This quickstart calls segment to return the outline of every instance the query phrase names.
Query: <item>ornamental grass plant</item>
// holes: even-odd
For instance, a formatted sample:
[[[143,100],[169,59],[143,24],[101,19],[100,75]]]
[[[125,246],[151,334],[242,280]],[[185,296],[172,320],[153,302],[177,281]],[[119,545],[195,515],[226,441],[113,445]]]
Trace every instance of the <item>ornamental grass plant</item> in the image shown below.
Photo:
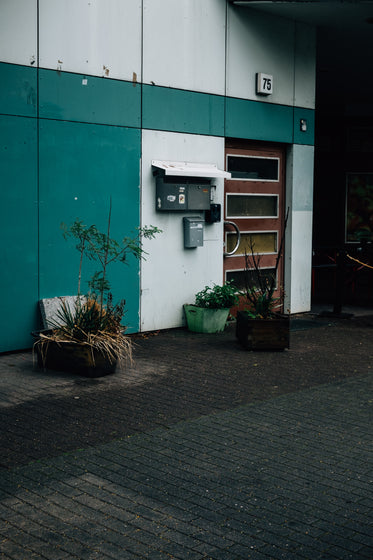
[[[138,259],[146,258],[142,245],[142,239],[153,239],[161,230],[153,226],[139,228],[133,237],[125,237],[120,243],[110,237],[111,219],[111,200],[106,233],[100,232],[95,225],[87,226],[78,219],[69,227],[62,223],[63,234],[65,238],[73,237],[77,242],[76,247],[80,254],[78,277],[78,294],[72,307],[61,297],[61,305],[51,326],[51,330],[41,332],[39,337],[34,346],[44,361],[50,342],[54,342],[62,346],[65,343],[84,345],[91,349],[92,362],[97,351],[111,363],[123,360],[132,360],[132,343],[130,338],[125,335],[126,327],[122,325],[125,309],[124,298],[114,305],[107,273],[109,265],[114,262],[121,262],[127,265],[129,254]],[[89,291],[85,296],[81,294],[82,271],[84,258],[97,262],[100,270],[95,271],[88,283]]]

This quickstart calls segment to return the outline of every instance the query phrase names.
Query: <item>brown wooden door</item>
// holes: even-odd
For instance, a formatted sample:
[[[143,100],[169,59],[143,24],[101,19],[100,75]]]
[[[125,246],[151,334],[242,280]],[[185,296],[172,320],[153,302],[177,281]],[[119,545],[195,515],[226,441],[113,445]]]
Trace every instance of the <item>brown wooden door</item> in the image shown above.
[[[233,280],[238,287],[243,287],[243,271],[245,267],[245,252],[250,253],[250,240],[254,243],[254,252],[260,255],[260,267],[267,270],[269,275],[273,273],[280,245],[284,221],[285,169],[285,151],[283,147],[264,144],[254,144],[232,140],[226,142],[226,170],[232,173],[231,179],[225,179],[225,190],[224,221],[236,223],[241,235],[241,239],[238,249],[234,254],[224,257],[224,270],[225,280]],[[236,244],[237,236],[234,228],[226,223],[224,230],[225,254],[233,251]],[[283,262],[280,262],[277,273],[275,296],[279,296],[283,285]]]

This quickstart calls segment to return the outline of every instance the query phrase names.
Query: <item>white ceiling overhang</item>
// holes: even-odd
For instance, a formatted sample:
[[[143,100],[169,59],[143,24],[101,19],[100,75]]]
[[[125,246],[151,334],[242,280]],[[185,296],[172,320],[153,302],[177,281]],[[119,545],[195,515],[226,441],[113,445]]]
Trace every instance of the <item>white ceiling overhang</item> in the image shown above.
[[[244,8],[251,8],[287,18],[317,26],[340,30],[357,35],[363,34],[371,37],[372,32],[373,4],[372,0],[228,0],[233,6]]]
[[[231,178],[231,173],[219,169],[216,164],[206,163],[178,162],[172,161],[166,161],[152,160],[152,166],[163,171],[165,175],[172,176],[194,177],[215,178]]]

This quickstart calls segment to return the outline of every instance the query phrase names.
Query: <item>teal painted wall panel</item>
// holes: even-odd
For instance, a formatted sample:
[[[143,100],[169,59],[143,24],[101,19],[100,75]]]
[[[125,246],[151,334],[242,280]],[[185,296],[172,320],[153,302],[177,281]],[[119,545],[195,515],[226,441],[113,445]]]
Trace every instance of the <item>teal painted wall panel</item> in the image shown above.
[[[0,278],[1,319],[0,338],[0,352],[32,347],[31,331],[37,327],[38,278],[37,185],[37,153],[36,149],[37,129],[36,119],[7,116],[0,116],[0,180],[1,188],[0,219],[2,235],[0,254],[1,269]]]
[[[314,145],[315,123],[315,111],[311,109],[307,109],[295,107],[294,110],[294,135],[293,140],[294,144]],[[307,131],[301,131],[300,127],[300,123],[301,119],[306,119],[307,123]]]
[[[49,70],[41,69],[39,73],[39,95],[40,117],[46,118],[104,124],[108,124],[132,127],[139,127],[141,123],[141,85],[122,81]]]
[[[271,104],[232,98],[226,98],[226,121],[225,136],[232,137],[277,142],[292,143],[293,135],[293,108],[287,106]]]
[[[42,298],[77,294],[79,255],[72,240],[64,240],[60,227],[61,221],[69,225],[78,217],[87,225],[94,225],[106,232],[110,196],[113,204],[112,221],[112,237],[120,239],[134,231],[139,225],[139,192],[140,131],[136,129],[47,120],[40,120],[40,294]],[[139,262],[130,258],[127,265],[117,264],[110,268],[109,277],[112,281],[112,290],[115,302],[125,297],[127,313],[124,321],[135,331],[139,330]],[[82,292],[88,292],[87,280],[95,269],[94,264],[84,261]]]
[[[37,71],[33,68],[3,63],[0,63],[0,114],[8,114],[22,116],[27,116],[31,117],[36,116],[37,110]]]
[[[218,136],[224,136],[224,97],[200,93],[147,85],[143,85],[143,119],[142,124],[143,128],[150,129]]]

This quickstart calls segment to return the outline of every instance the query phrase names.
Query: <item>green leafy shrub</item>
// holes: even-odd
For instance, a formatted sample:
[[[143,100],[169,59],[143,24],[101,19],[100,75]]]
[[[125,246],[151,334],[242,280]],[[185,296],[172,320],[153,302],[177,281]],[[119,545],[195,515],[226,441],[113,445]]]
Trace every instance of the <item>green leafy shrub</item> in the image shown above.
[[[223,286],[213,285],[213,287],[205,286],[206,287],[195,295],[195,303],[198,307],[214,309],[230,308],[238,302],[238,297],[236,290],[230,282],[226,282]]]

